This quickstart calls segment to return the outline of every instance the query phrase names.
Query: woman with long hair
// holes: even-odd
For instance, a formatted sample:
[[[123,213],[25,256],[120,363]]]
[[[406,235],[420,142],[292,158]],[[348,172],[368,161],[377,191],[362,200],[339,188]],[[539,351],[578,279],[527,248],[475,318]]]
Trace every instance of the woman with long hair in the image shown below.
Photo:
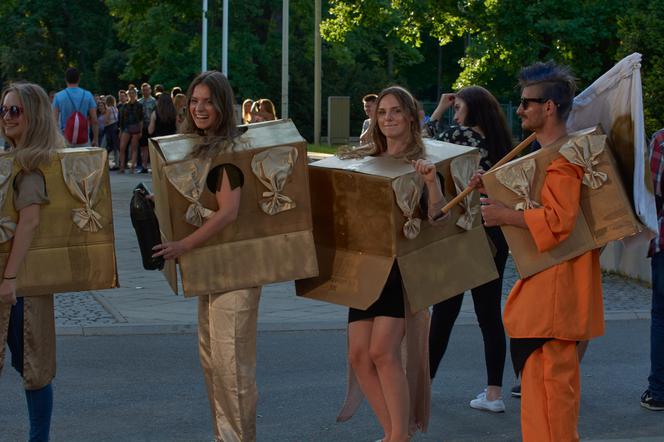
[[[176,110],[173,101],[169,95],[163,93],[158,96],[156,106],[150,117],[148,132],[151,137],[155,137],[175,134],[177,131],[176,123],[177,117]]]
[[[5,338],[11,352],[11,363],[23,378],[30,422],[30,441],[47,441],[49,437],[53,398],[51,383],[55,375],[55,324],[52,293],[26,297],[16,296],[16,278],[40,222],[40,206],[49,203],[45,180],[39,168],[49,164],[53,158],[55,149],[65,147],[65,141],[59,131],[52,113],[48,95],[40,86],[28,83],[12,83],[2,91],[0,114],[0,134],[8,141],[20,170],[13,180],[13,205],[19,216],[10,251],[4,265],[0,287],[0,333],[3,341],[0,353],[0,369],[3,363]]]
[[[173,102],[176,112],[176,128],[179,133],[180,127],[186,118],[187,110],[187,99],[186,95],[180,93],[174,97]]]
[[[118,125],[119,117],[119,112],[116,106],[116,101],[113,95],[108,95],[105,97],[106,111],[106,124],[104,128],[104,132],[106,140],[108,152],[113,152],[114,164],[112,170],[117,170],[119,165],[119,123]]]
[[[259,102],[259,111],[263,116],[264,121],[269,121],[276,120],[277,118],[274,104],[271,100],[266,98],[262,98]]]
[[[252,122],[251,114],[251,110],[254,102],[251,98],[248,98],[243,101],[242,106],[242,120],[243,124],[248,124]]]
[[[135,87],[130,87],[127,92],[128,96],[128,101],[124,104],[120,110],[119,123],[121,133],[120,142],[120,156],[119,173],[124,173],[126,162],[126,151],[128,146],[131,142],[131,172],[134,173],[138,156],[139,142],[142,133],[143,117],[143,106],[137,100],[137,91]]]
[[[223,293],[212,293],[198,298],[198,331],[200,362],[204,370],[216,441],[255,441],[257,391],[255,379],[256,366],[256,333],[260,286]],[[199,134],[203,138],[191,154],[191,158],[213,158],[222,153],[232,150],[240,133],[236,126],[233,92],[227,78],[217,70],[201,73],[191,84],[187,92],[188,113],[180,129],[181,133]],[[166,259],[175,259],[204,244],[211,238],[236,220],[242,195],[243,175],[237,167],[230,164],[223,164],[210,171],[207,180],[208,188],[215,194],[219,209],[198,229],[179,241],[166,242],[155,247],[155,256],[162,256]]]
[[[443,94],[438,107],[432,117],[442,115],[447,108],[453,106],[456,125],[451,127],[437,137],[443,141],[476,147],[480,150],[480,168],[486,171],[506,154],[512,145],[511,135],[504,115],[497,101],[490,92],[480,86],[470,86],[460,90],[455,94]],[[487,377],[487,388],[469,402],[472,408],[500,413],[506,409],[502,398],[502,383],[506,351],[505,335],[501,313],[501,304],[503,275],[508,254],[508,246],[499,227],[485,227],[485,232],[495,247],[494,261],[499,274],[497,279],[471,290],[475,311],[483,337]],[[430,376],[434,377],[447,347],[454,323],[460,311],[463,299],[463,293],[434,305],[432,316],[429,339],[430,365]]]
[[[397,263],[395,262],[380,296],[366,311],[350,308],[348,322],[349,361],[362,390],[379,421],[384,432],[383,441],[400,442],[408,440],[411,429],[411,394],[401,358],[401,344],[405,336],[407,312],[405,306],[401,274]],[[341,158],[349,158],[367,156],[384,156],[412,163],[415,170],[423,179],[424,184],[422,212],[427,213],[430,221],[437,221],[443,217],[440,209],[445,203],[440,180],[432,163],[424,158],[424,144],[421,136],[417,102],[407,90],[397,86],[384,89],[377,98],[375,116],[370,125],[372,144],[340,154]],[[427,424],[417,421],[421,427]]]

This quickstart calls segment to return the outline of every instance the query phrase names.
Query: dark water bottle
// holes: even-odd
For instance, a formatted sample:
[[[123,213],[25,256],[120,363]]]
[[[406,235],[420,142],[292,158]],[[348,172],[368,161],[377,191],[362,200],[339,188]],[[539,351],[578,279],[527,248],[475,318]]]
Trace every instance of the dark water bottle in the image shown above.
[[[153,251],[153,247],[161,243],[161,238],[158,221],[154,209],[154,202],[148,197],[152,194],[143,183],[139,183],[134,190],[130,203],[130,216],[138,241],[142,259],[143,267],[147,270],[161,270],[164,266],[164,261],[163,257],[152,257]]]

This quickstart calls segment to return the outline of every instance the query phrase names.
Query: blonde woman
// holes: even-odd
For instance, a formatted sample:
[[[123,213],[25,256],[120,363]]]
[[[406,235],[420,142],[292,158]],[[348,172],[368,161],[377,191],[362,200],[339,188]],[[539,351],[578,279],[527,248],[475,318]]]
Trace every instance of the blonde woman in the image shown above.
[[[251,110],[254,103],[252,99],[248,98],[243,101],[242,106],[242,116],[243,124],[248,124],[252,122],[251,114]]]
[[[366,310],[350,308],[348,322],[349,361],[361,388],[383,429],[385,442],[403,442],[409,440],[412,424],[425,429],[428,410],[421,416],[411,416],[411,394],[401,358],[401,344],[405,336],[407,312],[405,306],[401,273],[395,261],[379,299]],[[441,209],[445,203],[440,180],[432,163],[424,158],[424,147],[419,124],[417,102],[407,90],[394,85],[382,91],[376,101],[376,110],[370,128],[372,144],[348,152],[341,157],[384,156],[411,162],[416,172],[421,175],[425,184],[423,194],[422,209],[432,223],[443,219]],[[422,366],[421,370],[428,371],[428,367]]]
[[[259,101],[259,111],[263,116],[264,120],[267,121],[276,120],[277,118],[274,104],[270,99],[264,98]]]
[[[256,367],[256,332],[260,286],[223,293],[212,293],[198,298],[198,331],[200,360],[204,371],[216,440],[227,442],[250,442],[256,440],[256,414],[257,392],[255,377]],[[233,93],[227,78],[218,71],[209,71],[201,74],[192,82],[187,92],[188,112],[180,129],[180,133],[195,133],[205,137],[191,155],[195,158],[212,158],[227,150],[232,149],[239,132],[236,126]],[[175,259],[206,243],[209,239],[235,221],[239,210],[244,180],[241,170],[230,164],[225,164],[210,171],[207,180],[208,188],[215,194],[219,210],[194,232],[179,241],[167,242],[154,247],[155,256],[162,256],[166,259]]]
[[[23,378],[29,416],[31,441],[48,441],[53,399],[51,382],[55,374],[55,326],[52,294],[27,297],[16,297],[16,277],[29,248],[40,221],[40,206],[49,203],[48,194],[40,167],[49,163],[56,148],[65,147],[65,142],[55,123],[47,94],[40,86],[28,83],[12,83],[2,91],[0,113],[0,131],[15,153],[15,160],[21,169],[13,180],[12,184],[14,191],[13,203],[18,215],[17,225],[0,284],[0,334],[3,342],[0,354],[0,369],[4,361],[4,342],[8,343],[11,353],[11,363]]]

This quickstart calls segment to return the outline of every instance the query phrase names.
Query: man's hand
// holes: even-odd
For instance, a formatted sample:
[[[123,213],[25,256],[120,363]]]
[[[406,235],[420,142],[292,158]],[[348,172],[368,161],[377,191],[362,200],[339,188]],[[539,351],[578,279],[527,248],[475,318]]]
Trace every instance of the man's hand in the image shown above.
[[[489,227],[494,226],[499,226],[507,224],[512,224],[510,220],[512,213],[517,211],[510,209],[500,202],[487,198],[480,198],[481,206],[481,211],[485,226]]]

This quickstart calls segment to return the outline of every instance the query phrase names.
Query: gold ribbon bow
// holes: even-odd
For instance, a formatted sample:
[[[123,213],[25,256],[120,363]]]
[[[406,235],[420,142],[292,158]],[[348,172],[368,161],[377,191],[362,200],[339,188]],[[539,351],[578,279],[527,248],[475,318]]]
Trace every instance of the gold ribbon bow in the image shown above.
[[[7,156],[3,156],[0,160],[0,208],[4,207],[7,195],[7,191],[9,186],[13,170],[13,157]],[[0,243],[6,242],[13,238],[17,224],[8,216],[0,216]]]
[[[410,174],[401,176],[392,181],[392,186],[396,199],[397,204],[401,210],[403,214],[407,219],[403,226],[403,230],[404,236],[408,239],[414,239],[419,235],[421,226],[421,219],[414,216],[414,212],[420,201],[422,194],[423,180],[419,174]]]
[[[282,192],[288,178],[292,173],[298,157],[298,152],[296,148],[292,146],[280,146],[268,149],[255,155],[252,159],[251,165],[253,173],[268,190],[262,193],[263,198],[259,203],[262,210],[268,215],[272,215],[295,208],[296,204],[293,200]]]
[[[498,181],[517,195],[521,200],[513,208],[517,210],[522,210],[540,207],[539,203],[531,198],[530,194],[532,183],[536,168],[536,164],[534,159],[530,158],[501,168],[496,173],[496,177]]]
[[[212,216],[215,212],[203,206],[200,201],[201,196],[205,188],[207,176],[211,165],[211,159],[200,159],[194,158],[165,166],[164,171],[168,180],[174,187],[190,204],[185,214],[185,219],[189,224],[200,227],[206,219]]]
[[[478,168],[480,159],[479,155],[463,155],[452,160],[450,164],[452,177],[454,182],[457,193],[462,192],[466,187],[468,183]],[[463,212],[457,221],[456,225],[468,231],[473,229],[474,222],[480,211],[480,207],[477,200],[473,201],[475,191],[471,191],[460,203]]]
[[[594,170],[595,166],[601,162],[597,159],[604,150],[606,142],[606,135],[586,135],[584,136],[575,138],[567,142],[560,150],[560,154],[564,156],[568,161],[584,168],[583,184],[593,189],[598,189],[609,179],[606,173]]]
[[[107,162],[107,153],[104,149],[90,155],[83,156],[73,155],[66,155],[61,158],[61,163],[64,180],[71,194],[83,203],[83,208],[72,209],[72,220],[81,230],[94,233],[102,229],[102,217],[94,208],[98,201],[98,195],[103,175]]]

